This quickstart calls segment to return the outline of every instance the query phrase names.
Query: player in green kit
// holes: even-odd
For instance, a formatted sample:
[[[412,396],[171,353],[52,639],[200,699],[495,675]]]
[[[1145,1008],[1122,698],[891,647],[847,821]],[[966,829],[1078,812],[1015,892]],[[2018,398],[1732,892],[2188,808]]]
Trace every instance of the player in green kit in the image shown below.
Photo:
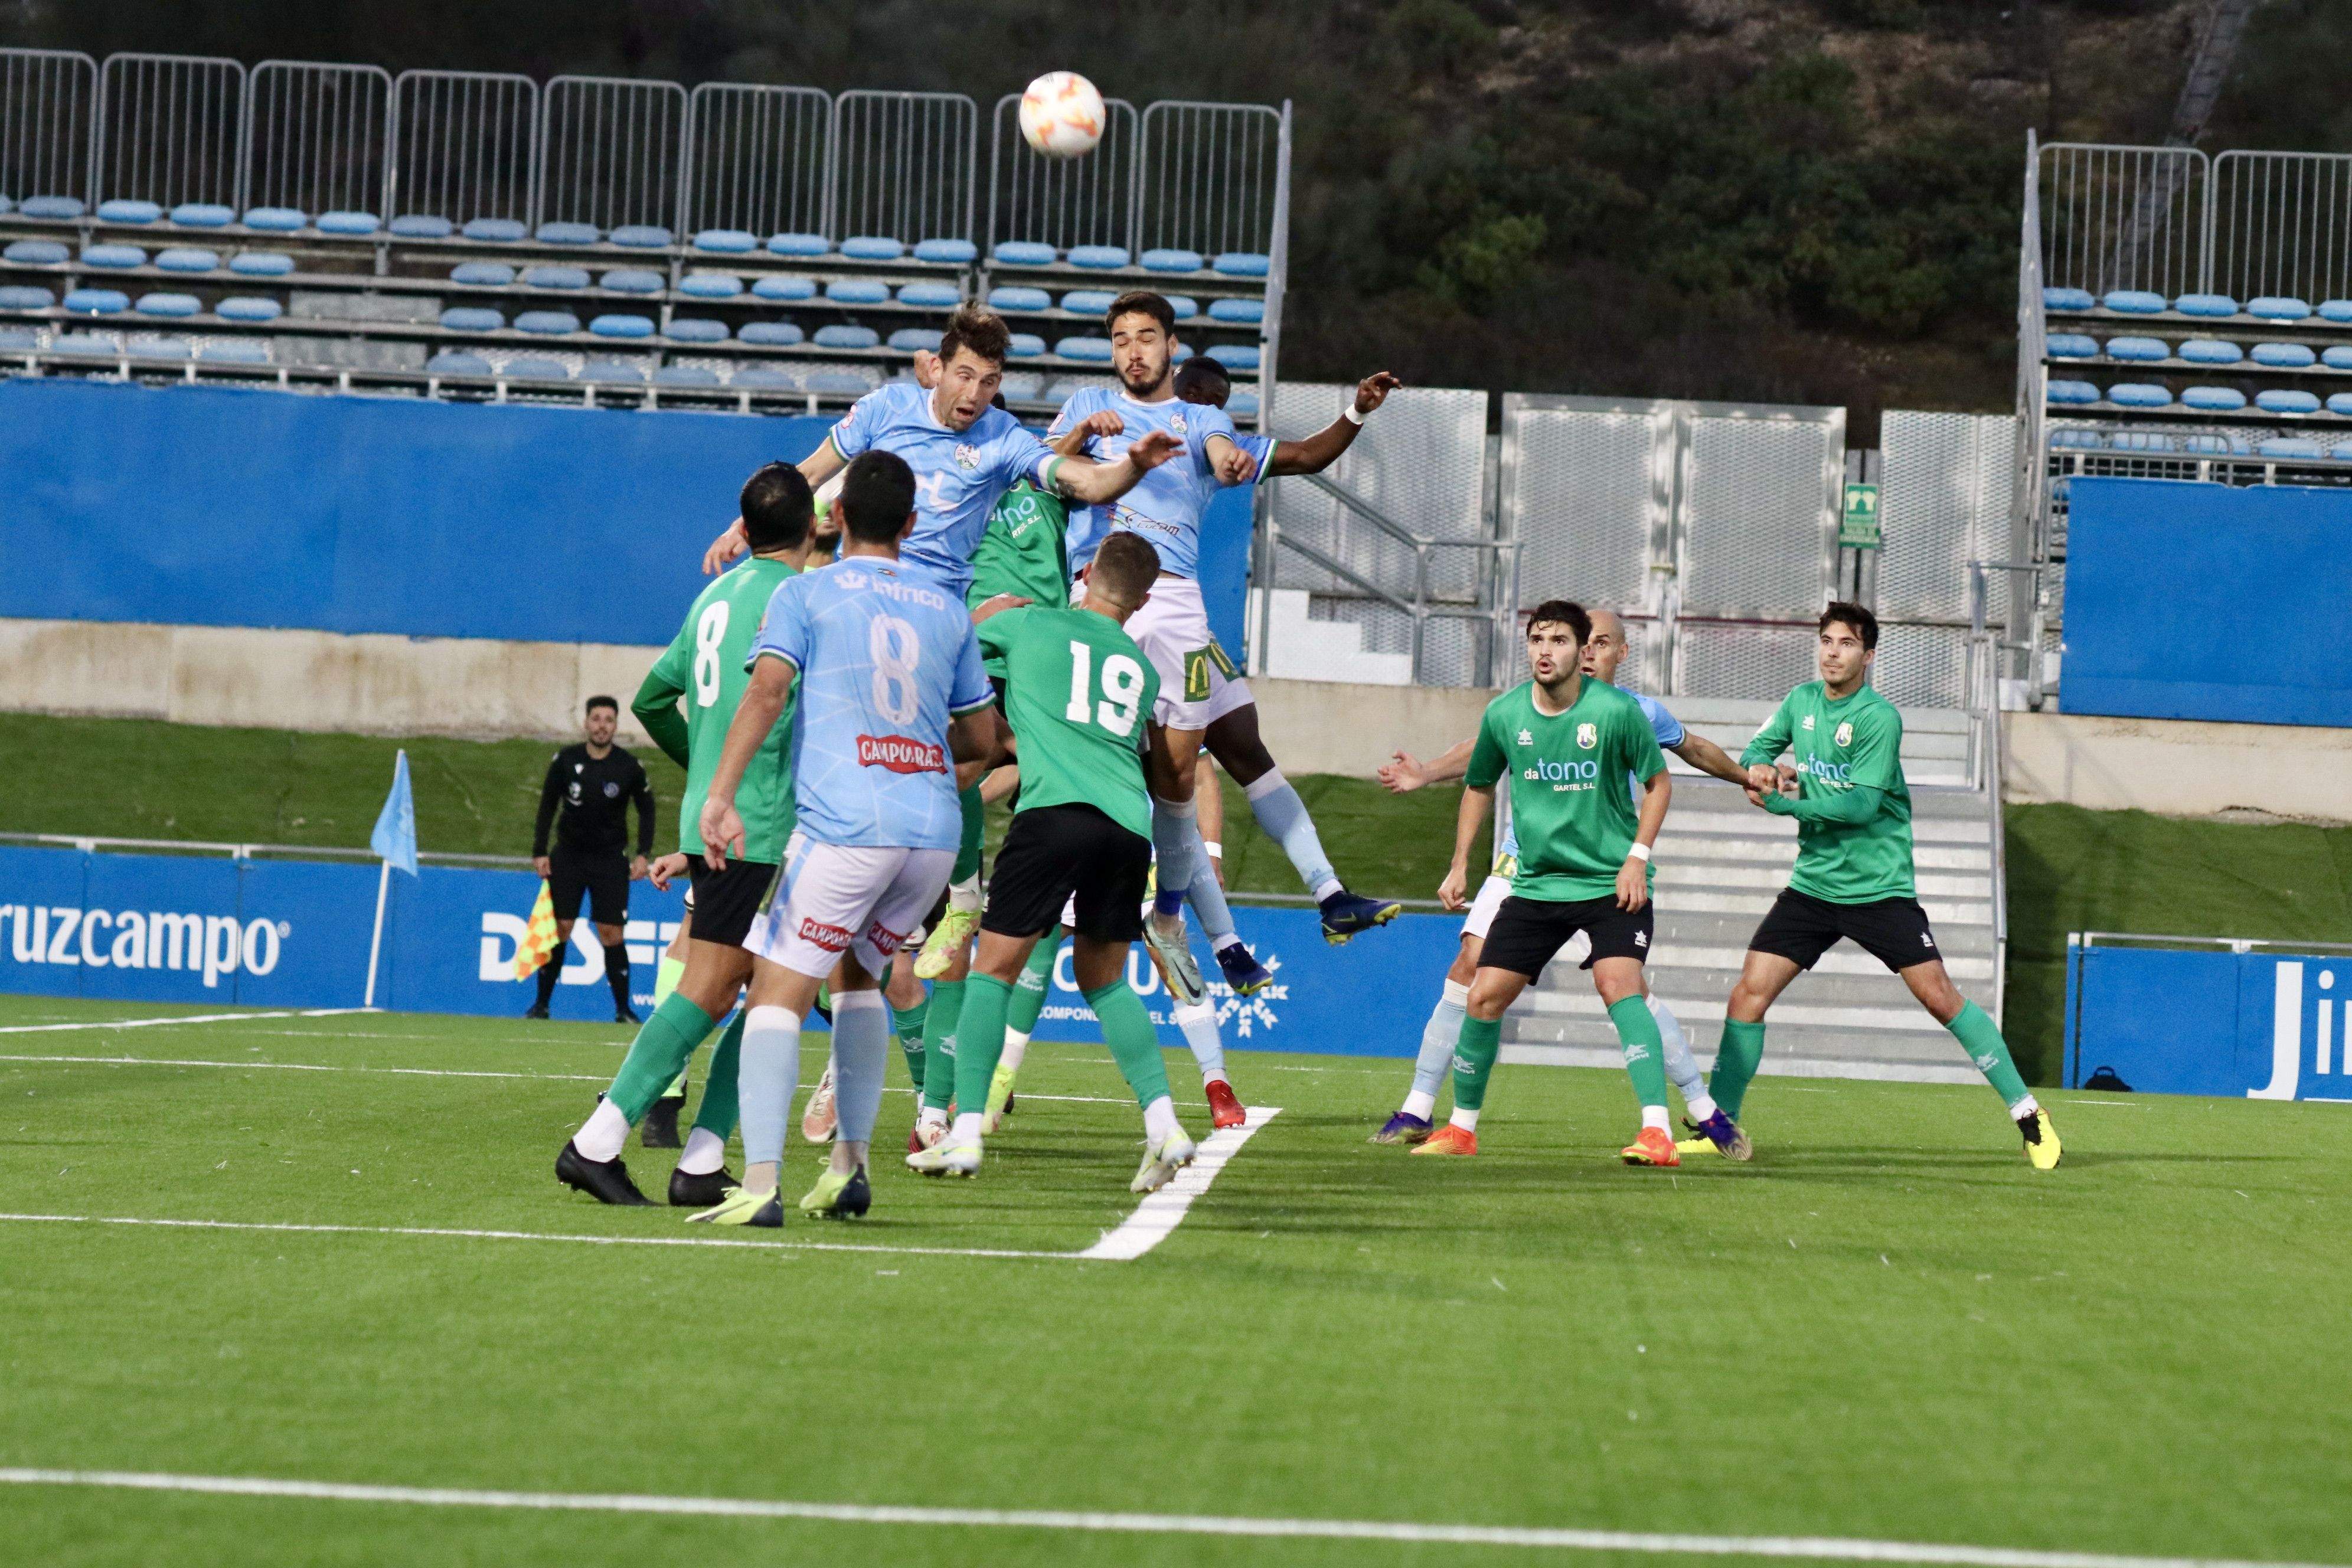
[[[755,472],[741,491],[741,512],[752,558],[719,577],[697,598],[675,639],[652,668],[632,707],[658,745],[688,770],[681,818],[681,850],[688,856],[695,899],[684,973],[640,1029],[612,1086],[556,1161],[558,1179],[608,1204],[646,1205],[619,1157],[628,1133],[734,1004],[752,968],[741,943],[776,874],[794,819],[789,718],[774,726],[739,787],[736,805],[746,826],[742,858],[714,872],[705,863],[698,825],[702,805],[747,680],[746,661],[770,599],[782,583],[798,574],[808,554],[813,511],[810,486],[794,466],[773,462]],[[699,1113],[669,1183],[668,1200],[675,1206],[707,1207],[720,1201],[735,1179],[723,1169],[725,1144],[737,1119],[735,1064],[744,1021],[739,1015],[715,1051]]]
[[[1132,944],[1140,938],[1152,847],[1145,757],[1159,681],[1151,664],[1122,627],[1148,596],[1160,570],[1157,551],[1138,534],[1116,534],[1103,542],[1076,607],[1043,605],[998,611],[979,623],[983,647],[1005,661],[1010,716],[1021,752],[1022,783],[1014,821],[1000,851],[964,1003],[954,1061],[958,1115],[943,1141],[908,1154],[908,1167],[927,1174],[976,1175],[982,1163],[985,1101],[1002,1048],[1013,989],[1039,939],[1059,929],[1066,903],[1074,903],[1074,974],[1143,1111],[1147,1149],[1130,1191],[1155,1191],[1194,1158],[1195,1146],[1177,1121],[1155,1030],[1125,974]]]
[[[1800,852],[1789,883],[1751,939],[1740,978],[1733,989],[1709,1092],[1735,1120],[1762,1056],[1765,1014],[1787,985],[1843,938],[1853,941],[1897,973],[1923,1006],[1956,1037],[2010,1110],[2032,1167],[2048,1171],[2060,1163],[2062,1149],[2050,1117],[2024,1085],[2000,1029],[1949,978],[1916,892],[1909,797],[1900,759],[1902,723],[1896,709],[1866,683],[1879,635],[1874,614],[1856,604],[1832,603],[1818,622],[1817,663],[1822,679],[1795,689],[1743,752],[1750,802],[1771,814],[1798,818]],[[1784,752],[1794,753],[1797,794],[1784,795],[1775,763]]]
[[[1583,962],[1614,1025],[1642,1110],[1642,1131],[1621,1155],[1628,1163],[1669,1166],[1680,1163],[1669,1128],[1662,1037],[1646,1002],[1643,973],[1654,926],[1649,891],[1651,850],[1671,802],[1671,784],[1651,720],[1633,696],[1580,671],[1581,652],[1591,633],[1591,617],[1578,605],[1555,599],[1532,611],[1526,636],[1532,679],[1487,705],[1468,765],[1452,866],[1439,890],[1448,910],[1466,909],[1468,856],[1506,774],[1519,856],[1510,891],[1490,926],[1470,989],[1454,1065],[1455,1107],[1449,1120],[1414,1154],[1474,1155],[1486,1087],[1499,1051],[1501,1016],[1578,931],[1587,934],[1591,951]],[[1639,807],[1625,784],[1630,776],[1640,787]]]

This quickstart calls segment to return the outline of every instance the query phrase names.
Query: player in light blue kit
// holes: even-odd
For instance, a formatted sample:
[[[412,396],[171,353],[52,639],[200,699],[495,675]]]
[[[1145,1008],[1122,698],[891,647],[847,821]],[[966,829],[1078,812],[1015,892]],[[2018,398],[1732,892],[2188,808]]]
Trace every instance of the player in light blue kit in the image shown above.
[[[798,684],[799,700],[791,752],[799,817],[779,882],[743,943],[755,959],[738,1073],[747,1171],[743,1185],[696,1219],[728,1225],[781,1226],[780,1162],[796,1080],[801,1028],[823,983],[831,977],[836,1127],[828,1169],[799,1205],[812,1216],[856,1217],[871,1205],[866,1157],[882,1090],[890,1026],[880,987],[893,955],[945,888],[961,831],[953,763],[984,757],[994,742],[993,699],[962,596],[900,566],[900,547],[920,526],[915,472],[894,454],[871,451],[851,463],[835,507],[843,520],[843,558],[833,567],[791,579],[776,590],[750,657],[751,679],[730,730],[699,824],[710,857],[738,851],[745,832],[733,799],[743,772]]]
[[[1487,930],[1510,888],[1518,856],[1515,832],[1507,817],[1498,820],[1495,860],[1465,919],[1458,953],[1446,977],[1441,1000],[1425,1026],[1412,1087],[1402,1106],[1372,1138],[1373,1142],[1419,1144],[1432,1133],[1436,1095],[1448,1075]],[[1712,1150],[1742,1161],[1753,1152],[1747,1134],[1713,1102],[1679,1022],[1666,1004],[1652,994],[1647,1004],[1660,1032],[1666,1075],[1685,1100],[1693,1138],[1677,1145],[1683,1152]],[[1746,772],[1715,742],[1687,731],[1656,699],[1631,692],[1650,721],[1657,744],[1704,773],[1746,786]],[[1396,794],[1465,777],[1473,743],[1465,740],[1424,764],[1400,751],[1376,772],[1381,783]],[[1613,612],[1595,609],[1580,667],[1583,674],[1611,683],[1628,650],[1623,622]]]

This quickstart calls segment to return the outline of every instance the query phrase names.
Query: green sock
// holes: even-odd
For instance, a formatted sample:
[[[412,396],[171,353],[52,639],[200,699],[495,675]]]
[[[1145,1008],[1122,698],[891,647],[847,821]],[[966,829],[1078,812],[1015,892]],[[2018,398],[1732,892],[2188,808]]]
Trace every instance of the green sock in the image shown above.
[[[1158,1037],[1140,997],[1123,979],[1084,995],[1104,1031],[1105,1039],[1118,1067],[1134,1092],[1140,1107],[1146,1108],[1171,1093]]]
[[[925,1025],[925,1061],[922,1080],[924,1108],[945,1110],[956,1090],[955,1057],[958,1042],[958,1028],[967,982],[963,980],[934,982]]]
[[[961,811],[961,834],[950,879],[951,883],[963,881],[980,874],[985,824],[985,809],[979,786],[975,785],[959,794],[959,802]]]
[[[955,1099],[961,1110],[976,1111],[986,1105],[991,1079],[1002,1055],[1011,986],[992,976],[974,973],[967,984],[956,1034]]]
[[[1645,998],[1638,994],[1622,998],[1606,1009],[1620,1037],[1628,1075],[1639,1100],[1644,1108],[1666,1106],[1666,1080],[1664,1068],[1662,1037]]]
[[[919,1090],[924,1086],[924,1026],[929,1002],[928,995],[911,1007],[892,1009],[894,1033],[902,1051],[914,1087]]]
[[[2013,1064],[2011,1052],[1997,1025],[1971,1001],[1966,1001],[1960,1012],[1946,1026],[1964,1047],[1971,1060],[2011,1110],[2031,1094]]]
[[[673,993],[685,970],[685,961],[669,956],[666,952],[657,964],[656,978],[653,994],[656,1007]]]
[[[1718,1052],[1708,1083],[1708,1092],[1726,1116],[1738,1121],[1747,1089],[1758,1069],[1764,1049],[1765,1025],[1761,1021],[1747,1023],[1727,1018],[1718,1047]]]
[[[1037,943],[1015,984],[1007,1021],[1009,1027],[1028,1034],[1033,1033],[1051,987],[1051,976],[1061,947],[1058,933],[1051,933]]]
[[[738,1063],[748,1008],[739,1009],[721,1035],[709,1064],[705,1089],[693,1127],[710,1131],[723,1142],[732,1135],[739,1119]]]
[[[665,1087],[681,1071],[695,1047],[710,1033],[716,1022],[692,1001],[675,994],[664,1001],[642,1025],[607,1094],[634,1127],[643,1117]]]
[[[1465,1015],[1458,1035],[1453,1069],[1454,1102],[1458,1109],[1474,1111],[1482,1110],[1485,1092],[1499,1050],[1501,1020],[1482,1020]]]

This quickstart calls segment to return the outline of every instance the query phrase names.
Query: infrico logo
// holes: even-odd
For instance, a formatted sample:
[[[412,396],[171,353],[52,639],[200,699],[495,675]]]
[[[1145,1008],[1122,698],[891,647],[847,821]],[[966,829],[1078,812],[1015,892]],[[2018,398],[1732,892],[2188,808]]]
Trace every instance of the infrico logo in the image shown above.
[[[180,970],[201,973],[203,986],[216,988],[222,977],[239,972],[266,976],[278,968],[284,939],[290,935],[290,924],[259,918],[245,923],[232,916],[97,910],[12,904],[0,906],[0,924],[8,927],[8,950],[16,963],[141,970]]]
[[[2301,961],[2281,961],[2274,970],[2272,1079],[2265,1087],[2248,1090],[2248,1098],[2273,1100],[2299,1099],[2302,1075],[2306,964]],[[2336,971],[2322,967],[2316,975],[2315,1077],[2326,1078],[2352,1071],[2352,1043],[2344,1037],[2352,1021],[2345,1000],[2329,994],[2336,990]],[[2314,1095],[2305,1098],[2340,1098]]]
[[[938,745],[906,736],[875,736],[860,734],[856,739],[858,763],[862,765],[877,765],[896,773],[908,774],[947,772],[943,750]]]

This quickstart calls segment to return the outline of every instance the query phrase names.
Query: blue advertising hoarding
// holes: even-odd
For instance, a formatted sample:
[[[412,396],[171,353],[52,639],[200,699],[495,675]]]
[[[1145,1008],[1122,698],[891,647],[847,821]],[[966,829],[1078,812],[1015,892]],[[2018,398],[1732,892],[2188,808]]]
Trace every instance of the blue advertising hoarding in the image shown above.
[[[2265,1099],[2352,1102],[2352,1062],[2346,1054],[2347,999],[2352,996],[2352,953],[2299,953],[2273,948],[2239,952],[2084,943],[2070,948],[2067,975],[2066,1083],[2067,1087]]]

